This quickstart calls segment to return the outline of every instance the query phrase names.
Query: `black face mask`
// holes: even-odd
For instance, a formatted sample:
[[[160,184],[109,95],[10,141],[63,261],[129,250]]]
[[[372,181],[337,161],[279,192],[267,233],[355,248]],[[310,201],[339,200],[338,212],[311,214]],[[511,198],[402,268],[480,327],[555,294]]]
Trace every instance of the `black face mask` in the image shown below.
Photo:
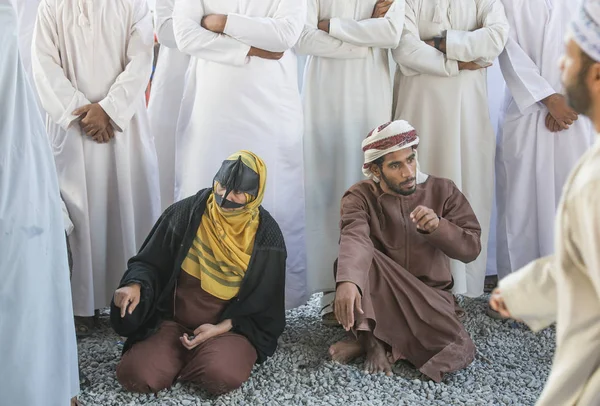
[[[227,197],[231,191],[239,191],[253,196],[257,196],[260,182],[259,175],[253,170],[245,165],[240,157],[236,160],[228,160],[224,161],[221,167],[215,176],[214,181],[219,183],[226,191],[224,197],[215,193],[215,200],[220,207],[228,209],[234,209],[242,207],[246,205],[227,200]]]

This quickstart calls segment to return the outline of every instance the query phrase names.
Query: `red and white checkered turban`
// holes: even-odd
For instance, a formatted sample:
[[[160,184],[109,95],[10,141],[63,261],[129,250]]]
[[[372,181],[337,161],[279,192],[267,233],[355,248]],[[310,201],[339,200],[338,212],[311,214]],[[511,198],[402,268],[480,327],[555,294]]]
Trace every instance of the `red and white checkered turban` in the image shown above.
[[[362,149],[364,153],[364,158],[363,173],[368,177],[376,181],[378,181],[371,172],[370,169],[371,164],[378,159],[390,153],[410,147],[415,147],[420,143],[415,129],[406,121],[402,120],[397,121],[389,122],[378,127],[370,132],[366,139],[362,143]]]

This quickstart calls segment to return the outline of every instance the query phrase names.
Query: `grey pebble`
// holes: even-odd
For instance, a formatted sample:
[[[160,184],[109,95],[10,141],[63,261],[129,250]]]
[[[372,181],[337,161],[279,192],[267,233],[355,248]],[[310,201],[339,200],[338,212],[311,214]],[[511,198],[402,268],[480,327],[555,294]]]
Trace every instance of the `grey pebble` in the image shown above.
[[[404,363],[399,363],[394,367],[395,377],[362,375],[362,360],[348,365],[335,364],[327,360],[327,347],[345,337],[344,330],[322,326],[319,317],[319,297],[314,295],[307,305],[287,312],[287,327],[279,341],[279,348],[275,355],[264,363],[255,367],[249,381],[240,389],[220,398],[208,397],[198,386],[176,383],[171,390],[161,391],[158,397],[128,393],[122,389],[115,376],[115,369],[120,357],[121,348],[117,343],[121,339],[110,331],[107,313],[101,316],[99,333],[78,342],[81,368],[91,382],[90,386],[82,388],[80,399],[84,405],[113,406],[226,406],[233,405],[311,406],[316,405],[347,406],[408,405],[413,406],[444,405],[534,405],[542,390],[552,362],[555,331],[553,327],[536,335],[523,327],[511,328],[509,324],[490,319],[485,313],[487,302],[486,297],[476,299],[458,298],[469,315],[465,326],[479,350],[491,363],[477,359],[466,369],[445,375],[443,383],[437,384]]]

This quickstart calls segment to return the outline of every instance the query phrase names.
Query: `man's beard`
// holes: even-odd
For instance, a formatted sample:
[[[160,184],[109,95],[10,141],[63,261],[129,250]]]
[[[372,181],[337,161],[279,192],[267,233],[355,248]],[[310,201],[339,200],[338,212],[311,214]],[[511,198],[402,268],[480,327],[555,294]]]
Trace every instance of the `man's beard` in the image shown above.
[[[411,178],[399,184],[395,184],[386,177],[381,169],[381,175],[382,179],[385,183],[392,191],[396,193],[404,196],[408,196],[412,194],[416,191],[417,186],[415,178]],[[412,183],[414,180],[415,184],[414,187],[410,189],[402,189],[402,186]]]
[[[578,74],[577,83],[567,88],[566,87],[566,92],[569,105],[579,114],[587,115],[590,110],[592,102],[590,95],[589,90],[585,84],[584,81],[589,69],[585,69]]]

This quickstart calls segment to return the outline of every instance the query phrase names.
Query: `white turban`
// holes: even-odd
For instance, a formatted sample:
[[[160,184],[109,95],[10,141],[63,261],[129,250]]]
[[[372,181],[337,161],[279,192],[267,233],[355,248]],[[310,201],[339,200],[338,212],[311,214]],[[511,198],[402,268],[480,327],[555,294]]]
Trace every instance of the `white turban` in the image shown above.
[[[389,122],[378,127],[372,131],[362,143],[362,149],[364,153],[364,159],[363,172],[365,176],[377,182],[380,181],[373,174],[370,169],[372,163],[378,159],[390,153],[407,148],[419,146],[419,138],[415,130],[407,121],[401,120]],[[426,175],[419,173],[417,165],[417,184],[426,179]]]
[[[595,61],[600,62],[600,0],[583,0],[578,13],[572,23],[572,29],[575,41],[583,51]]]

